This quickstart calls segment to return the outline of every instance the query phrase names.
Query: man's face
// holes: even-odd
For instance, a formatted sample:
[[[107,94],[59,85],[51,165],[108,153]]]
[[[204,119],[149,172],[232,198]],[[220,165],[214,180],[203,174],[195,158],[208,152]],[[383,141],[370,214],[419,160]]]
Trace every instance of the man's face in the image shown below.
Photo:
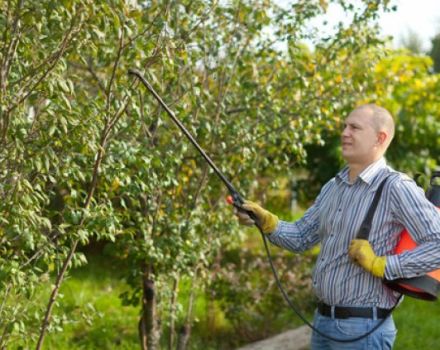
[[[378,134],[373,125],[371,113],[368,109],[359,109],[353,111],[346,119],[344,125],[344,129],[341,136],[342,152],[343,158],[349,163],[353,163],[368,164],[376,159],[378,152],[377,141],[378,143]]]

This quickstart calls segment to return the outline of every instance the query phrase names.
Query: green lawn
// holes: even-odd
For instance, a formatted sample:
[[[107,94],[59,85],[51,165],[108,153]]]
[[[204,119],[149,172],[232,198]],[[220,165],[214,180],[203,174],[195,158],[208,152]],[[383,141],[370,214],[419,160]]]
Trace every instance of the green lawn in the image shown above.
[[[398,331],[396,343],[394,348],[397,350],[411,350],[440,349],[440,345],[437,338],[439,333],[440,317],[440,301],[434,302],[423,301],[408,297],[407,296],[403,302],[394,313],[394,318]]]
[[[134,349],[139,348],[137,329],[139,308],[128,306],[123,306],[118,296],[127,289],[122,279],[121,272],[115,264],[92,256],[87,266],[73,271],[71,275],[63,284],[61,290],[63,297],[60,301],[60,305],[69,312],[69,317],[75,318],[73,322],[66,325],[61,332],[49,334],[45,341],[45,348],[61,350],[68,349]]]

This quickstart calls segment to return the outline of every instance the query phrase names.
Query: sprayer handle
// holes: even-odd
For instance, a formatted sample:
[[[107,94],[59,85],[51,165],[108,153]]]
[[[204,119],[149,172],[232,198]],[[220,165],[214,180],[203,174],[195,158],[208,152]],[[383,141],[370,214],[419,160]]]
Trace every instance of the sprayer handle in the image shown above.
[[[236,196],[228,195],[226,199],[227,202],[235,207],[239,211],[248,215],[254,222],[256,227],[262,232],[262,229],[258,220],[258,218],[255,214],[255,213],[249,210],[244,209],[242,206],[244,203],[244,201],[242,197],[238,195],[238,198],[233,198]]]

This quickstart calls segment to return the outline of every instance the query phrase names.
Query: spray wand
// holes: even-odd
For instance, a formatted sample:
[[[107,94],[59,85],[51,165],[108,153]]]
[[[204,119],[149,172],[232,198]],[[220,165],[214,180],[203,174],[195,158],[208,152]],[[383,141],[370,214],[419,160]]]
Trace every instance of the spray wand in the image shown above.
[[[138,70],[133,69],[129,69],[128,73],[137,77],[150,92],[164,109],[174,122],[194,146],[224,184],[227,188],[230,194],[227,198],[227,202],[237,208],[237,209],[246,213],[254,220],[256,226],[261,230],[258,220],[254,213],[241,207],[244,203],[244,199],[231,183],[215,164],[212,160],[201,147],[192,135],[175,115],[171,109],[170,109],[151,85]]]

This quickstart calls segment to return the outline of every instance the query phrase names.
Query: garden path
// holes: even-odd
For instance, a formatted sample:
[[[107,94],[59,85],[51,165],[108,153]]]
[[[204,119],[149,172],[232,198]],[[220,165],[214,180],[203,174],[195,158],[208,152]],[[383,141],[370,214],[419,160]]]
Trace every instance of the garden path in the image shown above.
[[[301,327],[285,332],[264,340],[249,344],[245,346],[236,350],[308,350],[310,345],[311,330],[306,326],[301,326]]]

